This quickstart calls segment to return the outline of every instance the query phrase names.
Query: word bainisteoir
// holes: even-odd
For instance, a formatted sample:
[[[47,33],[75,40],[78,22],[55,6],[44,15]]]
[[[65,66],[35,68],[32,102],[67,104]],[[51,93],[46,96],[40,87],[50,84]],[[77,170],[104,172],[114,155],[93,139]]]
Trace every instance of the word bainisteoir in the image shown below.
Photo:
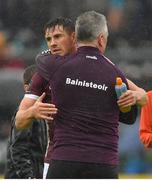
[[[104,84],[100,85],[102,84],[97,84],[92,82],[88,82],[85,80],[81,81],[83,80],[80,81],[79,79],[75,79],[75,80],[70,78],[66,78],[66,84],[68,85],[72,85],[84,87],[97,89],[101,90],[106,91],[108,87]]]

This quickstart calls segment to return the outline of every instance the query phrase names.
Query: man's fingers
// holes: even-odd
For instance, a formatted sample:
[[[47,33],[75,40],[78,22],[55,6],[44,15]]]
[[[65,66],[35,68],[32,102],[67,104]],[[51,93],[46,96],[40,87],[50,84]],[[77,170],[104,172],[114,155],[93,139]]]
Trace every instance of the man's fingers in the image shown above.
[[[40,114],[44,115],[48,115],[57,114],[57,109],[53,109],[49,110],[43,109],[45,110],[40,110]]]
[[[45,120],[52,120],[55,119],[51,116],[46,115],[42,115],[41,118]]]
[[[121,99],[125,98],[129,96],[133,96],[133,93],[129,90],[128,90],[120,96],[119,99]]]
[[[122,101],[118,100],[117,102],[119,106],[127,106],[134,105],[136,103],[136,99],[134,98],[127,98],[129,99],[121,100]]]
[[[40,111],[45,112],[57,112],[58,109],[56,108],[52,108],[42,107],[41,106]]]
[[[56,114],[56,112],[41,112],[40,114],[41,116],[46,115],[47,116],[51,116]]]
[[[44,92],[37,100],[35,104],[35,108],[37,116],[38,119],[53,120],[53,115],[54,115],[56,114],[58,109],[56,108],[54,104],[47,103],[43,103],[43,100],[46,94]]]
[[[136,95],[133,91],[129,90],[128,91],[122,94],[117,102],[119,106],[123,106],[134,105],[136,102],[136,96],[134,95]]]
[[[48,103],[44,103],[38,102],[37,105],[38,107],[43,108],[55,108],[55,105],[53,104]]]
[[[37,102],[42,102],[46,94],[45,95],[45,91],[37,100]]]
[[[42,111],[38,113],[36,118],[39,119],[53,120],[53,116],[58,112],[56,111],[50,111],[52,112],[48,111]]]
[[[131,97],[123,99],[116,101],[119,103],[117,104],[122,104],[130,102],[135,102],[135,98],[134,97]]]

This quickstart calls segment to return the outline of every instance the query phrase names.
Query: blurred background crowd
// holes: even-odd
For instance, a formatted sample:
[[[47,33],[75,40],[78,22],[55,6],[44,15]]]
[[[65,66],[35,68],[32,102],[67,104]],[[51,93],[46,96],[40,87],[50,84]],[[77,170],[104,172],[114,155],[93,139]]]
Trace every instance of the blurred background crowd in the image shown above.
[[[51,19],[60,16],[69,17],[75,20],[79,14],[87,10],[95,10],[103,14],[107,17],[109,29],[109,39],[107,49],[105,54],[124,71],[127,77],[146,90],[152,90],[152,50],[152,25],[151,21],[152,15],[152,0],[69,0],[0,0],[0,174],[3,174],[6,155],[6,148],[10,126],[11,117],[19,102],[23,95],[22,82],[22,75],[24,68],[31,64],[35,63],[35,56],[40,52],[47,49],[47,47],[44,39],[43,28],[44,24]],[[119,148],[120,152],[120,173],[152,173],[152,150],[145,149],[139,140],[138,134],[139,122],[139,116],[136,122],[133,126],[120,125],[120,144]]]

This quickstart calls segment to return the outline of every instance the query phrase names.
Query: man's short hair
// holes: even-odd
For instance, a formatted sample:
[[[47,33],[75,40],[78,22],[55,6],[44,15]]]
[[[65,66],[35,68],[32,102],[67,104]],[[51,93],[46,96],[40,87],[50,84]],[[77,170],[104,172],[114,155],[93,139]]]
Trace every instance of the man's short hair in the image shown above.
[[[89,42],[93,41],[102,33],[104,34],[102,35],[108,36],[108,32],[107,23],[106,19],[104,15],[96,12],[94,11],[88,11],[84,13],[77,17],[76,22],[75,30],[77,38],[77,40],[81,42],[81,41],[85,41]]]
[[[32,66],[28,66],[24,71],[23,76],[23,80],[24,84],[30,84],[32,77],[36,71],[36,65],[30,65]]]
[[[66,32],[71,33],[75,31],[75,24],[74,23],[70,18],[58,17],[58,18],[51,20],[46,23],[44,27],[44,33],[45,33],[47,29],[54,28],[56,27],[54,26],[60,25],[58,26],[63,26],[63,30],[64,28]]]

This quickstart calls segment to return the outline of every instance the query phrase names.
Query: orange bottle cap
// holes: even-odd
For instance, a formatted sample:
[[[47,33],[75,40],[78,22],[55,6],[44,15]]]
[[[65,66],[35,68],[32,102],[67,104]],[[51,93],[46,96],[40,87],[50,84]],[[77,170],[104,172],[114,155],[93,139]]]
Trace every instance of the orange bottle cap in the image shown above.
[[[122,79],[119,77],[117,77],[116,80],[116,85],[122,85]]]

